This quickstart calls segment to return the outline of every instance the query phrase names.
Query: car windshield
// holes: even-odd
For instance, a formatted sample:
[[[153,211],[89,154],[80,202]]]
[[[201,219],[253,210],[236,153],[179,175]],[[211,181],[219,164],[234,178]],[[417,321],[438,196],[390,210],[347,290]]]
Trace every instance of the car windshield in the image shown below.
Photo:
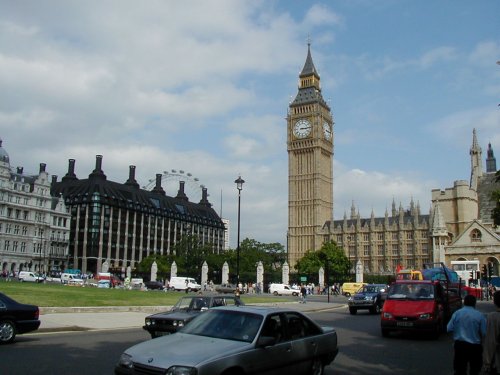
[[[390,287],[387,298],[390,299],[434,299],[434,290],[432,285],[428,284],[395,284]]]
[[[192,310],[199,311],[203,308],[208,308],[209,306],[209,298],[201,297],[184,297],[186,298],[182,298],[172,307],[172,311],[183,310]]]
[[[364,286],[360,292],[365,293],[378,293],[380,289],[380,287],[376,286]]]
[[[257,334],[261,325],[263,318],[261,315],[240,311],[228,311],[216,309],[211,309],[208,312],[201,314],[181,330],[182,333],[194,335],[211,337],[237,341],[252,342]]]

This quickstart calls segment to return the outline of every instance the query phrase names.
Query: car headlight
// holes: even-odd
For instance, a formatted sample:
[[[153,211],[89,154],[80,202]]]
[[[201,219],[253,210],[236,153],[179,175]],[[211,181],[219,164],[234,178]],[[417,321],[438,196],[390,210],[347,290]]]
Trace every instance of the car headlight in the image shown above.
[[[118,364],[120,367],[124,367],[132,370],[133,366],[132,356],[129,355],[125,353],[123,353],[120,357]]]
[[[196,368],[191,367],[179,366],[172,366],[167,370],[166,375],[195,375],[198,373],[197,372]]]
[[[154,320],[153,320],[146,318],[145,320],[145,324],[148,326],[152,325],[154,324]]]
[[[349,296],[348,301],[352,301],[353,299],[354,298],[350,297]]]
[[[178,325],[179,327],[183,327],[184,325],[184,321],[178,321]]]
[[[424,313],[426,314],[421,314],[419,317],[419,319],[423,320],[427,320],[432,318],[432,315],[429,313]]]
[[[387,312],[383,312],[383,318],[386,319],[393,319],[393,315],[391,313]]]

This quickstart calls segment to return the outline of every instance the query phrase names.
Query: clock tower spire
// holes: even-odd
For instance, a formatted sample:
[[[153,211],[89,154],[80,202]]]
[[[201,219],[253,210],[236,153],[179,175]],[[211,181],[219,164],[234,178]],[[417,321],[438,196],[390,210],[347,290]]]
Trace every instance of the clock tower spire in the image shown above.
[[[299,85],[297,94],[294,100],[290,103],[287,118],[287,145],[289,166],[288,245],[289,262],[292,266],[309,250],[317,250],[322,246],[325,236],[322,229],[325,223],[333,220],[333,119],[330,108],[322,96],[320,82],[320,77],[314,65],[311,53],[310,43],[308,43],[308,50],[305,64],[299,76]]]

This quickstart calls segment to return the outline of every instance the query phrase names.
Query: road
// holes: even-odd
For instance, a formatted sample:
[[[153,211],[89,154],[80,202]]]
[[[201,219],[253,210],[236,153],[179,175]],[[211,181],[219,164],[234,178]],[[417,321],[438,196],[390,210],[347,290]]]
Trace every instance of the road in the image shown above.
[[[350,315],[346,307],[333,310],[308,314],[321,324],[335,326],[338,332],[340,353],[332,365],[328,366],[325,372],[328,375],[370,375],[374,374],[381,375],[418,375],[434,373],[445,374],[452,374],[452,338],[444,334],[436,341],[423,337],[403,335],[398,335],[388,338],[381,338],[379,323],[379,316],[361,312],[354,316]],[[2,361],[0,373],[11,375],[85,374],[90,373],[94,375],[113,373],[114,365],[124,349],[136,343],[149,339],[147,333],[141,329],[119,330],[19,335],[14,344],[0,347]],[[492,303],[483,302],[478,304],[478,309],[484,312],[493,311]]]

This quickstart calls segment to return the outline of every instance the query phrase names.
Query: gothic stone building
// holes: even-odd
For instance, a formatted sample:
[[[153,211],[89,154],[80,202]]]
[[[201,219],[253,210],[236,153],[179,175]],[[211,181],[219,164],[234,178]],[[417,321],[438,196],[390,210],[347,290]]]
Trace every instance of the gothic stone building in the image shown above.
[[[421,215],[419,204],[410,203],[409,209],[403,209],[401,203],[398,210],[393,200],[391,215],[387,211],[384,217],[375,217],[373,211],[370,218],[362,219],[353,204],[349,219],[345,213],[343,220],[333,220],[333,118],[329,106],[322,97],[319,75],[313,63],[309,43],[307,58],[299,77],[298,93],[289,106],[287,118],[287,144],[289,169],[288,220],[287,244],[289,263],[292,267],[309,250],[319,250],[325,241],[333,240],[342,247],[354,266],[359,260],[363,264],[365,273],[381,274],[394,272],[398,266],[421,268],[423,263],[473,259],[478,259],[482,262],[494,262],[498,268],[500,253],[500,245],[493,245],[498,234],[492,224],[491,213],[496,203],[491,198],[491,192],[500,188],[500,183],[495,181],[496,164],[491,146],[488,146],[487,171],[483,173],[480,147],[474,130],[471,151],[471,181],[456,181],[453,188],[432,191],[432,202],[430,214]],[[467,238],[474,238],[474,244],[464,247],[463,232],[474,231]],[[490,240],[480,246],[476,231],[485,232],[482,238]],[[476,220],[480,220],[480,226],[471,224]],[[454,242],[460,236],[460,245]]]
[[[207,199],[207,189],[203,188],[202,197],[199,203],[190,202],[184,191],[184,181],[180,181],[179,191],[175,197],[167,196],[161,185],[162,175],[156,174],[156,186],[150,191],[141,189],[135,178],[135,166],[130,166],[128,180],[124,183],[109,181],[102,169],[102,156],[97,154],[95,170],[85,179],[78,179],[74,173],[75,159],[70,159],[67,173],[59,183],[54,175],[52,183],[52,195],[57,196],[62,195],[71,214],[69,255],[74,268],[80,269],[84,272],[100,272],[105,261],[114,272],[124,273],[127,267],[135,268],[136,264],[151,254],[169,254],[173,252],[173,247],[184,236],[189,235],[196,236],[202,245],[211,245],[214,252],[218,253],[224,250],[224,224]]]

